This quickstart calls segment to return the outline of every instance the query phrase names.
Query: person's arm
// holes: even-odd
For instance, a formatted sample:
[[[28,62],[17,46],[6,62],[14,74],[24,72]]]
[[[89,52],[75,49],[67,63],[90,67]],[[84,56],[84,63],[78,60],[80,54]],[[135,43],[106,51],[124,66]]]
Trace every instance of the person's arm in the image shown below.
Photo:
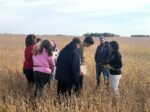
[[[95,57],[95,62],[97,62],[97,58],[99,47],[99,45],[96,50]]]
[[[84,52],[84,48],[83,45],[80,49],[80,60],[83,65],[85,62]]]
[[[49,60],[50,68],[52,71],[52,73],[56,64],[55,59],[52,55],[50,58],[49,56]]]
[[[73,80],[76,82],[78,82],[78,80],[80,73],[80,57],[78,53],[76,52],[74,52],[72,63],[72,68],[73,72],[72,70],[73,76]]]

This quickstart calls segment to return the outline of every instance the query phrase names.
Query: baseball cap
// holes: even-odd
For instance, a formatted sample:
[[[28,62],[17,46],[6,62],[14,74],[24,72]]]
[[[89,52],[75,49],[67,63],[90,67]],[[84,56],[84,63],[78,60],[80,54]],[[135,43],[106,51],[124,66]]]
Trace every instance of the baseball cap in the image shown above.
[[[103,36],[101,36],[99,37],[100,41],[105,41],[105,37]]]

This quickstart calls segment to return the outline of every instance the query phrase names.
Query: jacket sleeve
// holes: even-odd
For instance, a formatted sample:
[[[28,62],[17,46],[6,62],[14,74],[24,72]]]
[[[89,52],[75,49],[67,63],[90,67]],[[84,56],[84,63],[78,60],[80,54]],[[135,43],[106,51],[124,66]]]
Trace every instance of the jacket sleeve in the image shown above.
[[[72,68],[73,76],[73,80],[76,82],[78,82],[78,80],[80,73],[80,57],[78,53],[76,52],[74,52],[74,54],[72,62]]]
[[[95,62],[97,62],[97,58],[98,52],[99,47],[97,47],[95,55]]]
[[[55,58],[52,56],[50,57],[49,58],[49,62],[51,70],[53,71],[54,68],[56,64],[55,62]]]
[[[80,54],[81,52],[80,56],[80,60],[83,65],[85,62],[84,52],[84,48],[82,48],[84,47],[80,48]]]

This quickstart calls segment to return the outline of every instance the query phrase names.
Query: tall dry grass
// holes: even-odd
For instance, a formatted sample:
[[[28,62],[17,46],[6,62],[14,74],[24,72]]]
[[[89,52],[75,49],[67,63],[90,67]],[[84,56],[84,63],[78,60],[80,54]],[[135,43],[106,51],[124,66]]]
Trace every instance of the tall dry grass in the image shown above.
[[[109,89],[108,91],[102,82],[100,87],[97,91],[95,88],[95,69],[94,56],[96,48],[98,44],[98,40],[97,39],[95,45],[90,48],[87,48],[85,54],[87,63],[88,71],[88,76],[85,77],[84,84],[84,88],[81,95],[78,97],[72,96],[68,104],[62,101],[61,105],[57,102],[56,93],[56,81],[53,81],[51,88],[45,88],[45,98],[34,101],[31,95],[26,91],[27,83],[26,79],[22,71],[22,66],[24,58],[23,55],[25,46],[24,43],[24,36],[20,35],[21,36],[12,36],[6,35],[8,36],[1,35],[0,38],[0,98],[0,112],[60,112],[150,112],[150,106],[149,108],[150,102],[150,45],[149,47],[150,39],[136,39],[114,38],[108,40],[117,40],[120,44],[120,50],[123,56],[123,72],[119,87],[120,89],[120,98],[115,98]],[[70,38],[52,37],[49,39],[55,39],[57,42],[60,49],[72,39]]]

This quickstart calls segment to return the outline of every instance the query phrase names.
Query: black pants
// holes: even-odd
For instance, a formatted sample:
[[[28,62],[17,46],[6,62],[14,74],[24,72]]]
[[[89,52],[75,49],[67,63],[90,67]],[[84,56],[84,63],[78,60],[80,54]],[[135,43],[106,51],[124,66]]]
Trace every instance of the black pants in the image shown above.
[[[67,95],[71,96],[71,92],[73,85],[72,87],[73,83],[69,82],[62,81],[58,80],[57,87],[57,94],[58,96],[63,95],[67,96]]]
[[[78,82],[75,82],[74,85],[73,89],[74,87],[74,92],[77,92],[75,93],[80,94],[83,88],[83,84],[84,76],[82,74],[79,78]]]
[[[82,90],[83,88],[83,84],[84,76],[82,74],[79,78],[79,89]]]
[[[23,71],[27,79],[29,85],[30,84],[34,84],[35,80],[34,77],[34,73],[32,69],[23,69]]]
[[[34,72],[35,82],[36,88],[35,93],[35,97],[38,96],[42,96],[43,91],[44,87],[50,80],[50,74],[40,72],[36,71]]]

